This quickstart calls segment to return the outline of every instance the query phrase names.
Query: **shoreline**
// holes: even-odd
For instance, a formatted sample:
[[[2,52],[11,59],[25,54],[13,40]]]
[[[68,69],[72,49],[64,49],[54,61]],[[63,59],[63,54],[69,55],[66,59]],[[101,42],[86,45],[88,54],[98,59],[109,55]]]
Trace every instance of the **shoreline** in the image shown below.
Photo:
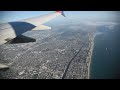
[[[90,79],[90,66],[92,57],[94,46],[94,40],[96,35],[94,33],[92,37],[92,34],[89,39],[90,45],[90,47],[87,59],[86,62],[87,60],[87,64],[88,70],[86,71],[88,71],[87,75],[87,79]]]

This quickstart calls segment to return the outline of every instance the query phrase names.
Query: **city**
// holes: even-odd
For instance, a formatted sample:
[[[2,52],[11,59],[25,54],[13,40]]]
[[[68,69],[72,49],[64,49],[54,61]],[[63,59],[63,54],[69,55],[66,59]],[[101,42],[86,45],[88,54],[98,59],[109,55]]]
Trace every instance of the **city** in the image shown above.
[[[95,30],[95,27],[91,26],[87,26],[87,29],[85,25],[79,26],[81,25],[77,25],[76,24],[77,28],[74,27],[74,29],[70,27],[67,26],[69,25],[63,25],[62,28],[45,31],[37,31],[33,32],[31,31],[24,34],[24,35],[35,38],[37,41],[32,43],[14,44],[10,44],[2,45],[0,48],[1,58],[0,62],[5,64],[9,65],[10,68],[8,70],[2,71],[0,73],[0,78],[11,79],[88,79],[89,74],[88,73],[89,66],[91,54],[90,56],[89,54],[91,47],[92,49],[91,45],[93,38]]]

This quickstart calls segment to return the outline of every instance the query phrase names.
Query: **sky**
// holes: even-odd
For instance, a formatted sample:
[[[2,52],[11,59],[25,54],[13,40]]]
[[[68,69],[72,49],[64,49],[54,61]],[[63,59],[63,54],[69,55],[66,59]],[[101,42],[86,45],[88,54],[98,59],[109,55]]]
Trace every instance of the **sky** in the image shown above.
[[[94,20],[92,21],[96,20],[100,20],[102,21],[104,20],[108,20],[108,21],[117,19],[119,16],[118,17],[115,11],[64,11],[64,12],[66,16],[67,17],[60,16],[51,22],[54,22],[52,23],[64,21],[65,22],[77,22],[87,20]],[[0,11],[0,23],[2,23],[16,21],[29,18],[38,16],[48,14],[53,12],[55,11]]]

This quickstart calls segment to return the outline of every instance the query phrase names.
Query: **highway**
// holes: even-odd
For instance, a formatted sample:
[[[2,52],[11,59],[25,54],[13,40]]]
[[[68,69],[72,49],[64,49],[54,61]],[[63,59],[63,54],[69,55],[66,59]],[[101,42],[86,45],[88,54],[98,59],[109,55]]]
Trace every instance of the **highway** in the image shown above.
[[[63,75],[62,78],[63,80],[66,76],[66,75],[71,63],[75,58],[82,50],[82,49],[86,44],[88,42],[87,40],[79,50],[70,61],[67,66]]]

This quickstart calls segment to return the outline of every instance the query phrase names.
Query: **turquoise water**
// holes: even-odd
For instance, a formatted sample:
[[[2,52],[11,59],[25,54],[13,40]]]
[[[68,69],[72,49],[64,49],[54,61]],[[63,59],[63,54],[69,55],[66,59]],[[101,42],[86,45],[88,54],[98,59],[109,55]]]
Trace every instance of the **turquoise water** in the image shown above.
[[[90,74],[90,79],[120,79],[120,28],[119,30],[120,26],[117,26],[113,29],[115,30],[108,30],[104,32],[102,32],[102,34],[96,36],[94,42],[94,48],[92,57],[91,61]]]

